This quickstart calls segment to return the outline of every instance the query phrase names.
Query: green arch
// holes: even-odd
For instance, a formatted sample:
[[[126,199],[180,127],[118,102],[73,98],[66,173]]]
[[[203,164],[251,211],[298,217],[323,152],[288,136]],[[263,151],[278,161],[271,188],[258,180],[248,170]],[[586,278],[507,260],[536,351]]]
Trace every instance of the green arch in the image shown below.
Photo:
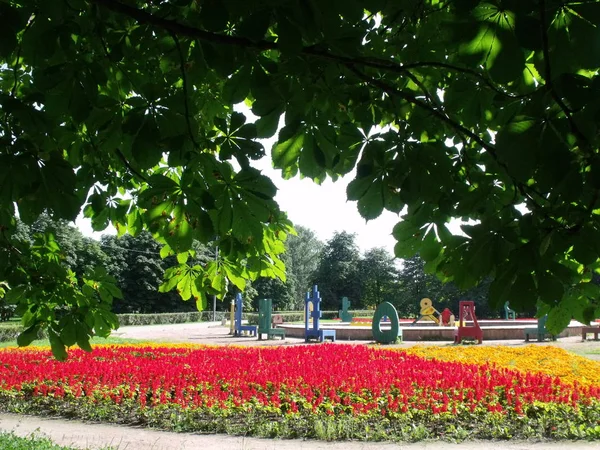
[[[399,335],[399,320],[397,311],[391,303],[387,302],[383,302],[377,306],[373,317],[372,326],[372,330],[373,336],[376,342],[386,344],[392,343],[396,341]],[[385,316],[390,317],[391,326],[390,330],[381,331],[381,319]]]

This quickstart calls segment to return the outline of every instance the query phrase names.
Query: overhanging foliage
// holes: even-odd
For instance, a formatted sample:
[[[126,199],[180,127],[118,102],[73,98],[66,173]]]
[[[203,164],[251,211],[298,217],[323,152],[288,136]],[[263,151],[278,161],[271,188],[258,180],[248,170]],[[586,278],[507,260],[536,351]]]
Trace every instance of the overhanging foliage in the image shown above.
[[[517,311],[540,302],[540,314],[549,312],[548,328],[558,331],[573,317],[585,321],[600,315],[597,286],[589,282],[598,268],[600,163],[598,156],[600,101],[600,4],[594,1],[520,0],[504,1],[374,0],[365,4],[356,0],[308,1],[174,0],[170,1],[66,0],[62,1],[10,0],[0,2],[0,143],[0,220],[3,247],[0,276],[11,283],[10,296],[32,315],[32,326],[56,326],[57,344],[66,343],[53,307],[63,305],[85,336],[91,332],[100,307],[82,299],[78,284],[56,268],[53,243],[47,239],[35,247],[21,248],[10,240],[16,214],[30,223],[44,210],[71,220],[83,209],[98,231],[112,223],[122,234],[148,229],[164,246],[164,254],[176,254],[181,264],[163,285],[204,306],[206,292],[223,294],[227,278],[241,288],[258,275],[284,276],[279,254],[290,225],[274,201],[274,183],[252,168],[250,161],[262,157],[265,149],[255,139],[273,136],[284,113],[285,124],[272,151],[273,162],[287,178],[300,174],[319,182],[358,170],[347,194],[367,220],[377,217],[384,209],[407,212],[394,231],[397,257],[405,258],[419,252],[430,268],[464,289],[492,275],[491,301],[496,307],[508,299]],[[225,258],[218,265],[188,266],[192,240],[217,240]],[[463,228],[468,237],[452,235],[445,226],[452,218],[475,219],[477,224]],[[252,125],[232,107],[245,101],[260,119]],[[88,284],[105,309],[115,293],[100,293],[91,278]]]

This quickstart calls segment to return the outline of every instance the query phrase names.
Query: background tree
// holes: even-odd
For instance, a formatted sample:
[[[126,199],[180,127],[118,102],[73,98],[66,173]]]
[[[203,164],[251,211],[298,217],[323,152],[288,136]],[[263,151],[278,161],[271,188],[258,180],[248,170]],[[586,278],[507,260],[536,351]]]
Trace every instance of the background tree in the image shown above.
[[[303,309],[305,293],[310,290],[322,255],[323,243],[318,239],[313,231],[303,226],[296,226],[296,234],[290,234],[285,242],[285,252],[282,257],[286,267],[286,281],[284,282],[279,279],[260,278],[252,284],[257,289],[257,298],[272,298],[277,309],[298,310]]]
[[[398,271],[395,264],[394,258],[383,248],[372,248],[366,252],[360,260],[358,269],[361,286],[361,303],[365,306],[376,306],[384,301],[388,301],[394,304],[398,293]]]
[[[159,292],[159,286],[162,284],[165,270],[177,264],[172,258],[162,259],[160,253],[161,246],[153,239],[150,233],[144,232],[135,237],[127,235],[118,238],[114,236],[102,236],[101,246],[110,259],[107,269],[117,279],[117,283],[123,294],[123,299],[117,300],[113,303],[113,312],[118,313],[154,313],[188,311],[194,310],[196,306],[187,302],[182,302],[180,297],[174,292],[163,293]]]
[[[407,212],[395,230],[396,256],[407,259],[418,252],[431,269],[465,290],[491,276],[490,301],[494,309],[509,298],[519,311],[540,304],[539,314],[549,312],[547,327],[557,333],[573,316],[585,322],[600,315],[600,288],[589,280],[600,267],[600,217],[596,214],[600,185],[598,115],[600,111],[599,41],[600,3],[551,0],[440,2],[436,0],[371,1],[313,2],[165,1],[74,0],[69,2],[10,0],[0,3],[3,22],[0,50],[0,190],[0,278],[11,284],[10,299],[32,313],[31,326],[62,327],[44,310],[30,310],[33,303],[45,302],[49,309],[66,306],[74,323],[85,324],[73,286],[69,295],[56,290],[72,286],[69,273],[58,266],[60,246],[48,236],[28,246],[12,239],[17,217],[30,224],[46,209],[54,217],[72,221],[83,209],[97,231],[111,224],[122,234],[149,230],[169,255],[177,256],[179,268],[166,271],[164,287],[204,307],[209,295],[225,296],[228,279],[240,289],[258,276],[284,277],[281,239],[291,226],[274,201],[276,187],[250,164],[266,153],[256,139],[274,136],[283,113],[286,121],[271,152],[274,165],[288,178],[300,173],[318,182],[357,171],[347,193],[367,220],[377,217],[384,209]],[[194,238],[206,244],[217,237],[224,264],[204,267],[187,263]],[[453,218],[474,219],[462,236],[451,235],[446,225]],[[253,125],[232,107],[245,101],[259,118]],[[56,282],[37,275],[41,263]],[[104,306],[115,296],[95,291]],[[94,327],[81,325],[80,336],[91,336]],[[101,317],[95,303],[89,314]]]
[[[362,308],[360,287],[359,268],[360,255],[358,247],[355,242],[355,235],[343,231],[334,233],[333,237],[325,244],[315,276],[314,282],[318,287],[322,300],[322,310],[338,310],[341,304],[341,298],[345,296],[350,300],[353,308]]]
[[[286,244],[286,249],[285,258],[287,273],[287,278],[286,285],[289,287],[291,300],[290,307],[297,310],[303,309],[304,305],[305,294],[312,288],[311,284],[315,278],[315,275],[318,269],[324,246],[323,242],[319,240],[313,231],[305,227],[297,225],[296,228],[297,235],[289,235]]]

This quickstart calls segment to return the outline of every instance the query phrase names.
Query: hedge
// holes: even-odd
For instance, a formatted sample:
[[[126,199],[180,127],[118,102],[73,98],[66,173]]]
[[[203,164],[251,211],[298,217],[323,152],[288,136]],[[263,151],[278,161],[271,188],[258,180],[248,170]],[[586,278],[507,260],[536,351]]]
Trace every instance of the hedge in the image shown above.
[[[0,342],[10,341],[14,341],[23,329],[22,325],[19,323],[2,323],[0,326]],[[37,339],[43,339],[47,337],[46,329],[39,329]]]
[[[213,317],[213,311],[203,311],[201,312],[163,313],[149,314],[117,314],[121,326],[155,325],[211,321]],[[22,329],[21,323],[0,323],[0,342],[15,340]],[[295,322],[304,320],[304,311],[275,311],[272,313],[282,315],[285,322]],[[244,319],[248,320],[249,324],[258,324],[258,313],[254,312],[248,312],[243,315]],[[350,312],[356,317],[373,317],[374,310],[357,310]],[[333,319],[338,317],[338,311],[322,311],[322,319]],[[229,311],[216,311],[216,321],[221,321],[225,318],[229,319],[230,315]],[[40,330],[37,337],[40,339],[47,337],[45,330]]]

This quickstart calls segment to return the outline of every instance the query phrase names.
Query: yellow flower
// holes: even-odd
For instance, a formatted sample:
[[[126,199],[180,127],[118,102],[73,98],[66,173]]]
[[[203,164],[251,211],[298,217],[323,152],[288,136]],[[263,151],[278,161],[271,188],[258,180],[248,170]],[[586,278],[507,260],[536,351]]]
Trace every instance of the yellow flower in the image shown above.
[[[491,346],[454,347],[426,346],[417,346],[405,349],[406,352],[430,359],[436,359],[446,361],[453,361],[476,364],[492,363],[498,366],[505,367],[525,372],[542,373],[559,377],[565,382],[572,383],[576,381],[581,384],[600,386],[600,363],[574,354],[557,347],[528,345],[523,347]]]

